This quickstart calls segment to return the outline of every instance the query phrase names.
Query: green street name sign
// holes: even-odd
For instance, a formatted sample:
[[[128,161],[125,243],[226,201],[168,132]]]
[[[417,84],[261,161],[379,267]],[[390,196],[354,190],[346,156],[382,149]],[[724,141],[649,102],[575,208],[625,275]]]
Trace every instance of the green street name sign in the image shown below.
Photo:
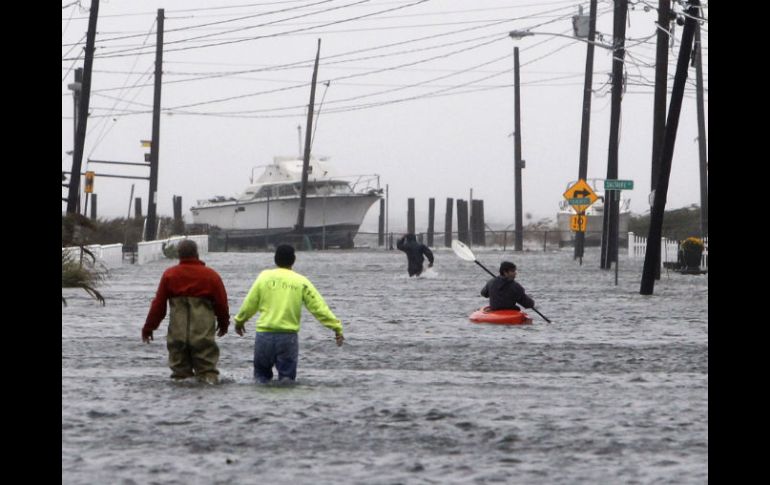
[[[608,179],[604,181],[604,190],[629,190],[633,189],[633,180],[624,180]]]

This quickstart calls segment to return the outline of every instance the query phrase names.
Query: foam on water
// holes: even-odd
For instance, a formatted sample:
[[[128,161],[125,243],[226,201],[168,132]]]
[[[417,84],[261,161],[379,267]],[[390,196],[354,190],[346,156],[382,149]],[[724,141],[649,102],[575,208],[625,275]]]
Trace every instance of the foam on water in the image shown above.
[[[614,286],[614,271],[598,270],[598,254],[589,250],[580,267],[569,250],[545,253],[473,249],[480,261],[491,269],[505,259],[518,264],[518,279],[553,325],[533,313],[534,326],[476,325],[467,316],[486,302],[478,293],[489,276],[474,264],[457,259],[449,249],[435,248],[436,266],[410,281],[399,251],[354,251],[298,252],[295,269],[311,279],[345,326],[346,345],[336,348],[332,333],[303,310],[298,381],[293,385],[256,385],[252,379],[253,320],[244,338],[232,332],[220,339],[220,385],[171,381],[166,363],[165,321],[149,346],[140,341],[140,330],[160,276],[173,260],[116,269],[103,292],[108,302],[104,308],[77,290],[64,290],[69,306],[62,309],[62,482],[69,484],[112,483],[508,483],[706,483],[708,479],[708,276],[665,275],[656,284],[654,297],[638,295],[642,261],[621,261],[618,287]],[[223,276],[234,315],[259,270],[273,263],[271,254],[212,253],[203,259]]]

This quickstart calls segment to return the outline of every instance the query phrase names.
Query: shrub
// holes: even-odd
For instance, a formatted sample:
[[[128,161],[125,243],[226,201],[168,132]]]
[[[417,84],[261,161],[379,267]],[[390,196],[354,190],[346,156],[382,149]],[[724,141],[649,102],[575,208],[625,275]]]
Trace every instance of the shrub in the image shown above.
[[[704,247],[703,241],[701,239],[694,237],[689,237],[681,242],[680,246],[683,251],[693,250],[696,251],[702,251]]]

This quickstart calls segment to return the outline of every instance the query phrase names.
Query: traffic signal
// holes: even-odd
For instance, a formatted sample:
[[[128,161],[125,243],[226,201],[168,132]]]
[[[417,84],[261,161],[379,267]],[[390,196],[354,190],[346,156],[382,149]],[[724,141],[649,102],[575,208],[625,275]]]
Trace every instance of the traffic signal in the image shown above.
[[[94,180],[95,172],[91,171],[87,171],[85,174],[85,187],[84,189],[85,193],[92,193],[93,191]]]

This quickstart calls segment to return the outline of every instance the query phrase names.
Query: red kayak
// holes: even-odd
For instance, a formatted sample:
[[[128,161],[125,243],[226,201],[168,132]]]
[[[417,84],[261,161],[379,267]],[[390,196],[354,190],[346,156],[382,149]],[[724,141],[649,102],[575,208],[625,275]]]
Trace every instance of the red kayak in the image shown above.
[[[490,307],[486,306],[472,313],[469,318],[474,323],[485,323],[509,325],[528,324],[532,324],[532,319],[527,315],[529,314],[516,310],[498,310],[494,311],[490,310]]]

